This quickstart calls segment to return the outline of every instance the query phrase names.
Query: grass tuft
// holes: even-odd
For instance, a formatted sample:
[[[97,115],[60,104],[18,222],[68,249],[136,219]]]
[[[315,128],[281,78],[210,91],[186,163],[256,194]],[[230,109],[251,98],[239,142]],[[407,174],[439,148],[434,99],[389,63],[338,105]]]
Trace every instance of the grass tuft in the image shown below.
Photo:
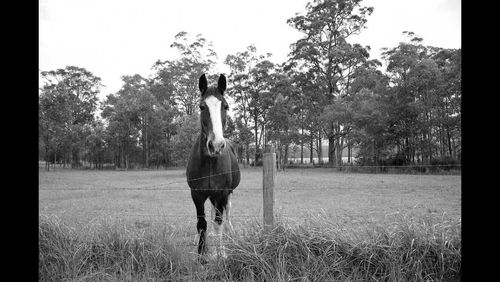
[[[151,230],[141,236],[130,236],[122,226],[107,224],[101,225],[97,230],[87,230],[83,233],[70,228],[56,218],[44,218],[39,221],[39,276],[41,281],[49,281],[82,278],[93,280],[110,279],[144,279],[150,277],[155,277],[159,279],[169,279],[173,277],[181,277],[187,273],[182,258],[181,252],[169,241],[169,237],[160,230]]]
[[[296,224],[281,218],[277,219],[276,227],[268,233],[264,232],[260,223],[256,219],[245,222],[235,235],[225,237],[227,258],[210,260],[205,264],[200,264],[192,253],[196,247],[182,248],[176,240],[176,231],[165,225],[150,225],[137,232],[118,222],[100,222],[81,229],[71,228],[56,218],[41,217],[39,225],[40,258],[39,275],[41,281],[66,280],[129,280],[250,281],[456,281],[461,279],[461,222],[435,217],[414,217],[402,214],[394,214],[385,225],[368,225],[363,228],[354,228],[333,221],[322,215],[311,216],[307,222]]]

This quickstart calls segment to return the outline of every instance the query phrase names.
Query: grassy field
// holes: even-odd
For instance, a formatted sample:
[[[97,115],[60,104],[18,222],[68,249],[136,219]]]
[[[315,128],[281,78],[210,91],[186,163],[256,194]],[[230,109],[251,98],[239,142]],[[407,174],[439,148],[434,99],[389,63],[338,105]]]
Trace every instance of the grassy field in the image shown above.
[[[427,214],[446,215],[459,220],[461,215],[461,175],[421,175],[338,173],[328,169],[294,169],[277,173],[275,193],[275,205],[277,212],[292,220],[299,221],[311,213],[325,213],[339,220],[355,222],[383,221],[387,214],[403,211],[422,215]],[[133,171],[59,170],[47,172],[40,169],[39,178],[39,209],[41,214],[54,214],[72,221],[99,216],[108,216],[131,220],[141,216],[145,220],[164,215],[168,217],[181,216],[183,220],[195,220],[195,210],[185,178],[185,170]],[[242,181],[232,195],[234,222],[246,216],[262,218],[262,172],[260,168],[242,169]],[[209,211],[208,201],[205,209]],[[165,216],[162,220],[168,220]]]
[[[355,280],[422,280],[439,281],[457,277],[457,254],[459,269],[461,214],[461,175],[420,175],[341,173],[326,169],[292,169],[276,174],[275,205],[278,221],[275,236],[267,237],[259,232],[262,215],[262,168],[242,169],[242,180],[232,197],[232,221],[237,233],[230,245],[233,251],[226,261],[202,268],[193,262],[196,234],[195,211],[185,179],[184,170],[128,171],[59,170],[47,172],[40,169],[39,182],[40,237],[45,246],[40,255],[43,259],[40,268],[41,276],[51,280],[56,273],[60,279],[90,278],[98,280],[147,279],[154,277],[168,280],[173,277],[189,280],[262,280],[285,281],[296,279],[304,281],[330,279]],[[325,244],[320,252],[328,252],[333,244],[351,255],[341,256],[335,251],[336,259],[323,268],[318,264],[331,256],[327,254],[312,256],[318,245]],[[99,253],[105,257],[115,257],[111,265],[97,265],[87,268],[89,259]],[[298,245],[294,251],[304,255],[304,259],[279,257],[289,254],[286,246]],[[267,242],[261,252],[248,246],[247,242],[253,242],[253,246]],[[77,264],[75,257],[80,251],[85,253]],[[316,267],[318,271],[306,272],[304,267]],[[296,262],[291,269],[288,262],[299,259],[303,264]],[[141,263],[134,261],[131,257],[144,259]],[[373,264],[373,257],[379,257],[378,264]],[[278,272],[269,271],[270,266],[277,268]],[[209,216],[209,205],[207,201],[205,210]],[[164,269],[166,261],[170,267],[169,271]],[[141,246],[143,251],[135,254]],[[76,268],[67,267],[74,264]]]

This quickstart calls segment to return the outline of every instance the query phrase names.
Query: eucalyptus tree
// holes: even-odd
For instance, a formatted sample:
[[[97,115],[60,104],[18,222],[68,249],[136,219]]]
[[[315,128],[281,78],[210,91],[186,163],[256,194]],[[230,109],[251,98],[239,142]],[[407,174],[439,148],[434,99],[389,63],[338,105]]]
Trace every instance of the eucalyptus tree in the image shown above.
[[[271,91],[273,84],[273,74],[275,66],[274,63],[269,60],[270,54],[268,54],[267,58],[261,57],[253,69],[251,69],[249,75],[249,82],[250,82],[248,90],[251,98],[248,105],[248,110],[253,122],[253,127],[255,142],[255,160],[256,164],[260,160],[264,148],[267,143],[268,139],[266,135],[266,127],[268,123],[268,115],[270,107],[273,103],[273,99]]]
[[[438,159],[442,159],[447,156],[451,158],[458,157],[454,152],[452,142],[460,140],[461,69],[460,50],[446,49],[422,45],[423,39],[412,32],[404,31],[407,41],[399,43],[395,48],[384,48],[383,57],[387,62],[387,73],[390,79],[393,96],[392,106],[393,134],[397,142],[398,152],[401,151],[405,161],[421,161],[427,165]]]
[[[461,49],[447,49],[439,48],[433,57],[439,69],[441,75],[441,79],[438,86],[439,90],[437,100],[439,132],[441,143],[440,152],[441,156],[447,156],[451,158],[460,159],[461,129]]]
[[[176,134],[176,126],[174,121],[182,112],[178,108],[174,98],[174,94],[169,84],[164,84],[162,79],[156,75],[149,79],[148,80],[148,89],[153,97],[154,102],[149,121],[149,144],[150,154],[149,158],[150,162],[158,167],[161,165],[172,165],[172,153],[173,149],[172,140],[173,135]]]
[[[199,97],[199,93],[196,82],[201,74],[210,73],[217,60],[217,55],[213,48],[213,44],[205,39],[201,34],[196,35],[193,40],[187,32],[182,31],[177,34],[174,41],[170,47],[176,49],[180,55],[180,59],[163,61],[159,60],[152,66],[156,72],[156,76],[159,80],[168,90],[172,92],[177,106],[183,113],[189,115],[197,113],[197,108]],[[211,78],[215,77],[214,73]]]
[[[50,165],[51,159],[55,164],[58,151],[57,149],[61,147],[64,143],[65,121],[67,120],[69,111],[66,110],[66,103],[63,95],[58,95],[57,91],[47,90],[42,91],[39,97],[39,136],[41,148],[40,152],[43,153],[43,157],[46,162],[46,169],[50,171]],[[53,153],[54,158],[50,159]]]
[[[72,167],[81,166],[80,154],[85,142],[85,137],[89,133],[85,126],[89,125],[94,121],[98,100],[98,94],[102,86],[101,79],[89,71],[84,68],[73,66],[68,66],[63,69],[52,70],[48,71],[42,71],[41,76],[44,84],[41,90],[40,102],[42,114],[42,122],[51,121],[47,124],[57,125],[59,140],[65,144],[61,149],[64,151],[64,155],[68,156]],[[46,128],[54,133],[55,126],[42,126],[42,128]]]
[[[129,169],[133,152],[137,151],[137,145],[142,144],[141,155],[143,166],[149,167],[149,145],[152,141],[150,136],[152,119],[155,117],[154,110],[157,105],[156,99],[149,89],[147,80],[138,74],[131,76],[122,76],[123,84],[120,90],[115,94],[108,95],[102,106],[102,117],[108,121],[109,141],[114,144],[115,153],[117,157],[117,165]]]
[[[346,125],[349,129],[348,148],[348,157],[352,158],[351,148],[355,145],[358,149],[357,158],[361,164],[379,164],[387,157],[394,144],[393,131],[393,114],[394,110],[393,98],[389,84],[389,78],[376,67],[380,66],[374,62],[369,62],[357,68],[354,74],[350,90],[350,94],[343,99],[345,107],[333,112],[338,112],[338,115],[347,119]]]
[[[401,42],[394,48],[384,48],[383,57],[387,62],[387,72],[391,80],[394,98],[393,112],[394,122],[394,132],[398,139],[398,147],[402,147],[402,152],[405,160],[415,161],[416,159],[420,159],[428,164],[431,160],[432,156],[431,139],[432,101],[435,95],[435,88],[438,77],[437,65],[430,59],[429,48],[422,44],[423,39],[417,36],[412,32],[402,32],[409,40],[409,42]]]
[[[321,132],[322,132],[320,119],[323,109],[327,103],[323,94],[325,90],[322,84],[318,82],[318,78],[316,73],[309,69],[303,69],[294,62],[289,62],[285,68],[285,70],[292,80],[296,92],[294,92],[295,109],[298,113],[298,121],[300,129],[300,137],[297,138],[301,148],[301,163],[303,163],[303,156],[304,146],[309,148],[310,163],[313,163],[314,151],[315,149],[318,156],[322,156]]]
[[[188,157],[190,152],[200,132],[200,122],[199,115],[195,114],[190,115],[185,115],[181,116],[174,121],[174,124],[176,128],[176,133],[172,137],[172,161],[173,165],[179,166],[183,166],[187,165]]]
[[[350,105],[352,116],[352,123],[353,127],[352,138],[357,142],[358,148],[358,162],[363,165],[381,165],[385,159],[390,156],[392,146],[388,142],[388,137],[390,129],[389,122],[389,115],[387,99],[386,93],[377,93],[367,88],[362,88],[353,98]]]
[[[287,21],[291,26],[304,33],[304,37],[292,44],[291,60],[297,61],[313,72],[324,89],[322,93],[328,104],[335,104],[335,98],[346,92],[349,86],[350,76],[356,66],[363,63],[368,57],[367,47],[356,44],[352,45],[346,41],[349,37],[360,32],[365,26],[368,16],[373,12],[373,8],[361,6],[361,0],[315,0],[306,5],[306,14],[293,17]],[[329,141],[329,163],[333,165],[335,158],[334,149],[340,141],[342,126],[340,122],[333,120],[328,123],[324,129]],[[318,140],[322,138],[320,133]]]
[[[261,148],[266,142],[265,128],[267,121],[267,114],[272,101],[270,90],[272,86],[272,74],[276,65],[270,61],[271,54],[257,54],[257,50],[254,45],[249,45],[245,51],[228,55],[224,62],[230,68],[231,72],[229,76],[229,92],[234,97],[236,104],[236,119],[244,122],[239,123],[241,142],[245,145],[247,162],[249,161],[250,145],[250,135],[247,130],[252,129],[255,146],[254,158],[257,163],[261,155]]]
[[[278,161],[279,165],[286,165],[288,162],[289,149],[291,144],[298,141],[298,131],[300,127],[300,112],[298,109],[296,98],[298,97],[298,89],[296,89],[292,79],[287,74],[283,72],[283,68],[279,66],[273,76],[273,84],[271,90],[273,102],[269,110],[268,117],[268,133],[269,139],[273,140],[277,145]]]
[[[250,104],[252,97],[250,94],[250,78],[249,74],[251,69],[255,66],[259,58],[257,51],[254,45],[249,45],[245,51],[227,55],[224,62],[229,68],[230,72],[228,76],[228,89],[227,93],[231,93],[235,103],[234,111],[235,117],[235,123],[238,134],[237,142],[244,147],[246,162],[248,165],[250,157],[250,144],[252,141],[253,134],[251,131],[251,126],[252,118],[250,115]]]
[[[87,158],[91,165],[94,164],[94,168],[98,169],[102,169],[105,161],[105,155],[107,147],[105,142],[106,134],[106,129],[102,120],[96,119],[90,127],[90,134],[86,138]]]

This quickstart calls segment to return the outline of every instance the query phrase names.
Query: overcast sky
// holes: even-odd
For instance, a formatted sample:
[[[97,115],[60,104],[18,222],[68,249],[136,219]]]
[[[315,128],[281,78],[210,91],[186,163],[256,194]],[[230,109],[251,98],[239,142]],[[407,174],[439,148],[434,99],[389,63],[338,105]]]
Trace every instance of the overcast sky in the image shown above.
[[[201,34],[208,40],[212,41],[220,62],[216,72],[227,72],[227,68],[221,63],[227,55],[246,50],[247,45],[254,44],[259,54],[273,53],[272,59],[276,64],[285,61],[290,50],[289,45],[303,36],[287,24],[286,20],[298,13],[304,13],[307,0],[219,0],[215,1],[191,0],[138,0],[39,0],[39,70],[53,70],[71,65],[85,68],[101,78],[105,86],[102,90],[101,99],[110,93],[115,93],[121,86],[120,76],[138,74],[147,77],[152,73],[151,66],[158,60],[176,59],[176,50],[169,47],[178,32],[185,31],[192,35]],[[361,5],[374,7],[374,12],[368,17],[367,28],[358,36],[351,38],[350,43],[358,43],[371,46],[371,58],[379,58],[381,47],[394,47],[403,40],[402,31],[412,31],[424,39],[423,44],[446,48],[461,48],[461,0],[364,0]]]

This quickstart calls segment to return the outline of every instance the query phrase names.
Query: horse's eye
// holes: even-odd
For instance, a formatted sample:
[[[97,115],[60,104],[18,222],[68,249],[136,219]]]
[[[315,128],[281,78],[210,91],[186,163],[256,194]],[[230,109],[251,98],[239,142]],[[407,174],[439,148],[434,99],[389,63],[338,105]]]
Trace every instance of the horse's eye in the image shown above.
[[[205,110],[206,109],[205,105],[201,104],[199,106],[200,110]]]

